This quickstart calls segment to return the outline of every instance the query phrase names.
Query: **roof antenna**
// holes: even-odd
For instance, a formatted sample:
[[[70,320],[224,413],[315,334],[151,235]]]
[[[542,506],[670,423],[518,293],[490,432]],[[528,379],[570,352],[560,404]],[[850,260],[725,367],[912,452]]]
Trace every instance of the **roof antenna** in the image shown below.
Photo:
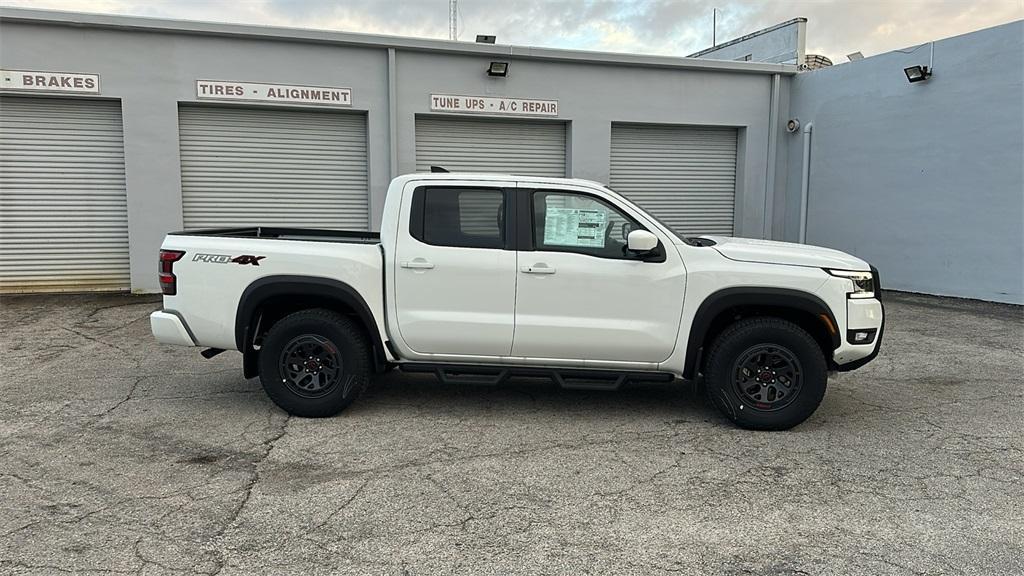
[[[458,0],[449,0],[449,41],[458,41]]]
[[[449,170],[445,169],[444,167],[438,166],[432,166],[434,165],[430,166],[430,172],[433,173],[449,173]]]

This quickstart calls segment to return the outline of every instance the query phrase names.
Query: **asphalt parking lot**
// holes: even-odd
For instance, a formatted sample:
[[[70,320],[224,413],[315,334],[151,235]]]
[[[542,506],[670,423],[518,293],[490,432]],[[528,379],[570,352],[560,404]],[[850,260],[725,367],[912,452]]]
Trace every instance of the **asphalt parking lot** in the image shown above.
[[[381,379],[345,414],[327,421],[289,418],[266,399],[257,380],[243,380],[237,353],[203,361],[196,350],[157,345],[149,334],[148,313],[160,305],[152,296],[10,296],[0,301],[0,573],[411,574],[1018,574],[1024,571],[1024,314],[1020,307],[890,293],[884,352],[861,371],[834,377],[822,406],[808,422],[787,433],[746,432],[732,427],[685,385],[654,385],[615,392],[562,391],[547,383],[524,380],[499,388],[443,385],[428,377],[393,374]]]

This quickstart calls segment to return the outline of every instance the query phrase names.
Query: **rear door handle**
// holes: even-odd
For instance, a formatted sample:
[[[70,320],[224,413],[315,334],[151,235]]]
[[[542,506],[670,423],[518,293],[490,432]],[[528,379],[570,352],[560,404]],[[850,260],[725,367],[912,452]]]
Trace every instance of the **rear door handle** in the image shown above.
[[[551,267],[541,263],[533,266],[523,266],[520,268],[521,272],[531,274],[553,274],[556,272],[555,268]]]
[[[434,264],[422,258],[417,258],[411,261],[404,261],[399,265],[403,268],[412,269],[420,269],[425,270],[434,268]]]

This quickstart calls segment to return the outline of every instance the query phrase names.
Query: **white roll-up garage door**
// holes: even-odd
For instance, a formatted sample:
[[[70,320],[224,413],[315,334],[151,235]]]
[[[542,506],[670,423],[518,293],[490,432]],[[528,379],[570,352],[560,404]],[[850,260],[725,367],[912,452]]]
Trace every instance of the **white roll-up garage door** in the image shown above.
[[[733,234],[736,194],[737,130],[730,128],[612,124],[611,140],[610,184],[612,188],[651,212],[678,232],[685,234]]]
[[[368,209],[366,118],[359,114],[231,107],[181,106],[179,111],[183,218],[186,229],[225,227],[282,226],[366,230],[369,224]]]
[[[422,172],[429,171],[431,166],[441,166],[451,171],[474,172],[488,172],[534,176],[566,177],[565,156],[566,142],[565,123],[530,120],[500,120],[484,118],[438,117],[416,117],[416,170]]]
[[[130,289],[127,212],[122,121],[120,102],[80,99],[61,99],[2,96],[0,100],[0,293],[110,290]]]

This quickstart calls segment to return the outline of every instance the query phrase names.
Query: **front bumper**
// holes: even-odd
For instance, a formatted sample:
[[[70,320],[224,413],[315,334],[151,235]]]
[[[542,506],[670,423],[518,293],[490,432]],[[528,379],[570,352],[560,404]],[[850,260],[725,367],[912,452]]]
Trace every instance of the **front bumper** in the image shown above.
[[[150,314],[151,330],[156,340],[162,343],[184,346],[195,346],[197,345],[187,326],[182,318],[174,312],[170,311],[157,311]]]

